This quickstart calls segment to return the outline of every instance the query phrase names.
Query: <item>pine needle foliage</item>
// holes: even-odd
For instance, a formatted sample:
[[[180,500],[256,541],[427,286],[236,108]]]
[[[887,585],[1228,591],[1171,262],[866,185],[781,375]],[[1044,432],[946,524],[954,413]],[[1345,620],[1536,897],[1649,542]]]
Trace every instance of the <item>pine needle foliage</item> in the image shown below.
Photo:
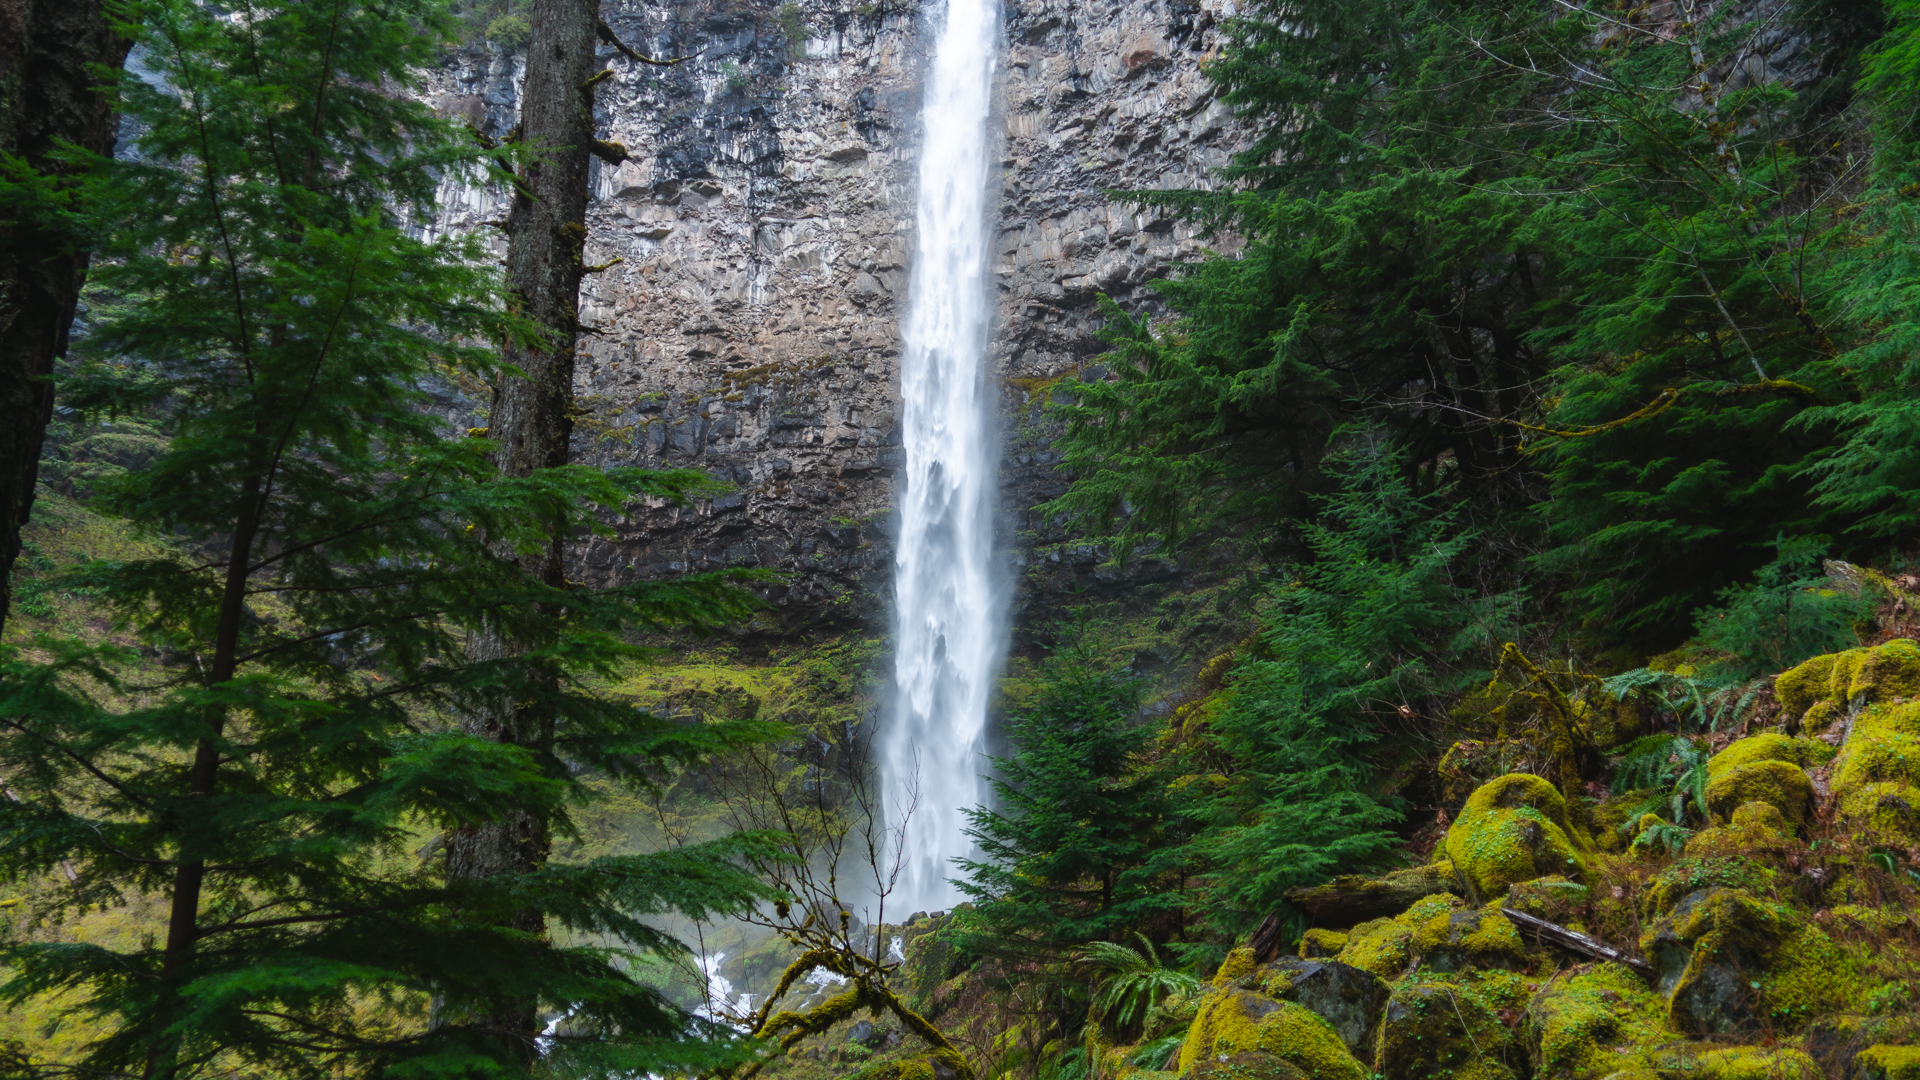
[[[492,342],[526,331],[503,312],[497,276],[474,243],[423,239],[412,222],[444,175],[485,168],[479,148],[407,93],[451,28],[434,0],[267,0],[212,7],[189,0],[139,0],[123,10],[148,72],[120,86],[136,153],[92,162],[81,230],[103,255],[93,282],[122,301],[102,315],[63,397],[82,411],[140,415],[168,438],[146,467],[96,479],[97,506],[166,541],[162,558],[81,564],[60,584],[98,599],[122,645],[45,637],[0,656],[0,768],[14,797],[0,802],[0,876],[12,882],[70,867],[72,887],[49,892],[44,921],[149,896],[169,914],[146,938],[119,945],[6,942],[4,999],[65,992],[99,1033],[82,1062],[46,1063],[43,1072],[176,1078],[204,1075],[477,1077],[694,1071],[734,1059],[739,1048],[627,974],[622,956],[682,949],[649,918],[674,912],[705,919],[738,911],[764,894],[737,859],[766,845],[751,835],[647,857],[607,857],[502,880],[446,882],[428,839],[528,811],[568,836],[586,771],[643,784],[659,770],[759,737],[752,725],[680,727],[590,691],[589,681],[641,656],[627,641],[636,630],[706,629],[752,609],[738,574],[716,574],[610,589],[552,588],[518,570],[511,554],[600,527],[598,513],[644,498],[686,499],[711,487],[699,474],[563,468],[505,480],[491,466],[487,441],[446,432],[433,390],[449,377],[499,378]],[[555,717],[551,745],[512,747],[463,734],[456,717],[501,692]],[[542,1046],[517,1045],[468,1019],[529,996],[569,1018]],[[543,679],[521,662],[469,662],[463,642],[482,627],[523,636],[538,624]],[[540,911],[552,936],[503,930],[508,912]]]
[[[1223,930],[1248,924],[1273,910],[1286,911],[1285,891],[1342,873],[1379,868],[1391,862],[1401,811],[1379,783],[1380,740],[1415,716],[1437,714],[1442,696],[1486,679],[1485,663],[1509,628],[1511,596],[1476,597],[1455,580],[1475,536],[1458,528],[1433,495],[1416,494],[1404,476],[1405,460],[1376,440],[1362,437],[1326,466],[1341,487],[1320,502],[1320,517],[1304,530],[1311,558],[1284,567],[1285,580],[1271,588],[1258,651],[1236,669],[1226,703],[1212,722],[1212,739],[1233,763],[1224,788],[1210,803],[1210,826],[1197,843],[1213,870],[1211,915]]]
[[[995,805],[968,810],[969,834],[979,846],[981,858],[957,863],[968,878],[955,884],[976,902],[979,932],[969,937],[969,951],[1059,959],[1089,942],[1111,941],[1170,914],[1176,917],[1188,900],[1180,891],[1187,871],[1184,843],[1193,824],[1165,769],[1147,752],[1161,729],[1138,717],[1138,687],[1122,673],[1102,671],[1088,653],[1069,645],[1052,659],[1044,688],[1030,707],[1007,718],[1005,728],[1012,750],[1006,757],[993,759]]]

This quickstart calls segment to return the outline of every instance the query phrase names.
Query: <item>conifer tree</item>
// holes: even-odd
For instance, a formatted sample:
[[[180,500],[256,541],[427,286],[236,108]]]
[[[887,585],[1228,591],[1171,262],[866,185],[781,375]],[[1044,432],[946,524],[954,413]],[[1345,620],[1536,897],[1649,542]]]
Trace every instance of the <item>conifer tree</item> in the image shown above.
[[[1159,923],[1179,925],[1186,854],[1182,845],[1191,824],[1167,774],[1148,760],[1146,752],[1161,729],[1138,716],[1138,690],[1122,674],[1103,672],[1080,650],[1070,649],[1054,661],[1046,685],[1031,706],[1008,717],[1005,726],[1012,750],[1005,758],[994,758],[994,806],[969,809],[970,835],[980,845],[981,859],[959,861],[968,878],[956,884],[982,905],[977,912],[986,929],[975,937],[975,949],[1057,957],[1088,941],[1118,941],[1133,931]]]
[[[0,660],[0,769],[14,798],[0,802],[0,876],[13,881],[69,866],[73,885],[47,894],[47,919],[148,896],[167,913],[149,938],[119,947],[8,941],[6,999],[66,991],[100,1032],[83,1061],[43,1065],[160,1079],[257,1068],[278,1076],[517,1076],[536,1067],[610,1075],[706,1069],[731,1058],[731,1043],[636,980],[622,957],[679,948],[644,917],[674,909],[700,919],[739,910],[760,892],[733,859],[752,839],[484,878],[446,875],[429,840],[530,815],[564,836],[583,769],[643,784],[656,766],[696,758],[754,736],[749,725],[680,727],[590,692],[583,681],[635,657],[633,630],[710,626],[748,611],[750,598],[726,573],[593,591],[547,580],[522,562],[571,531],[597,528],[596,509],[704,491],[699,474],[547,467],[504,476],[490,442],[446,432],[432,405],[448,374],[497,375],[493,342],[531,332],[499,304],[499,281],[469,241],[420,239],[407,216],[426,207],[440,175],[474,167],[480,149],[405,92],[437,53],[449,23],[436,0],[266,0],[215,9],[191,0],[143,0],[128,11],[153,78],[122,83],[140,152],[126,160],[94,159],[85,213],[71,219],[106,254],[96,281],[112,297],[65,398],[79,409],[136,412],[163,424],[172,441],[154,463],[109,483],[99,502],[173,549],[164,559],[82,564],[68,580],[102,598],[126,646],[44,637]],[[532,745],[475,737],[458,720],[501,698],[547,719],[552,737]],[[482,631],[538,643],[537,663],[470,656],[468,639]],[[504,1003],[533,1002],[566,1018],[545,1036],[498,1021]]]

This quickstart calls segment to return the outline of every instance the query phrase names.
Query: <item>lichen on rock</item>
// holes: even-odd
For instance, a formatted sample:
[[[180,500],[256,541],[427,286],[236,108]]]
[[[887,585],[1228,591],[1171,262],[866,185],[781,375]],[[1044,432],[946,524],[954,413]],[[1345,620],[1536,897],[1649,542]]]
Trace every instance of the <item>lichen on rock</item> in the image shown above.
[[[1694,1034],[1718,1034],[1757,1027],[1768,1012],[1759,978],[1781,945],[1795,937],[1800,928],[1785,907],[1764,902],[1744,890],[1720,887],[1697,891],[1682,898],[1669,915],[1644,934],[1640,946],[1659,971],[1659,988],[1668,1000],[1668,1023],[1677,1031]]]
[[[1529,774],[1510,774],[1484,784],[1472,794],[1447,836],[1446,851],[1462,881],[1482,900],[1501,897],[1512,884],[1550,875],[1579,879],[1586,873],[1562,794],[1543,778]]]

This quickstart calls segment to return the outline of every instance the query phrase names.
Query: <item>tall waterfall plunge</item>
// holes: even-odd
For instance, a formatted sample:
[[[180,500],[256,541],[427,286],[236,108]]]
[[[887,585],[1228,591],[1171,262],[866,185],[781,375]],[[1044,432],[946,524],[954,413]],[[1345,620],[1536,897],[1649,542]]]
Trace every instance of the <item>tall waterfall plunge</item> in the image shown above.
[[[891,824],[899,828],[909,790],[918,796],[900,838],[904,859],[894,902],[908,909],[947,906],[959,895],[946,879],[955,873],[948,860],[969,850],[962,810],[981,802],[981,755],[991,680],[1000,655],[1004,602],[992,569],[997,427],[985,375],[991,300],[988,283],[989,115],[997,61],[999,0],[948,0],[923,89],[922,146],[918,172],[917,228],[903,336],[902,383],[905,465],[895,572],[897,704],[884,745],[883,769]]]

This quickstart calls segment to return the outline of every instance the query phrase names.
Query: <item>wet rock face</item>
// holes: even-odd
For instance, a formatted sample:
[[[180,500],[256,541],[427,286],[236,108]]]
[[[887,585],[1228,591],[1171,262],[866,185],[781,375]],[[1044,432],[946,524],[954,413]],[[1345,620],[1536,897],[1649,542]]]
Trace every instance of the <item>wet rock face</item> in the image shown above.
[[[654,58],[690,57],[671,68],[637,64],[602,50],[614,73],[596,92],[601,137],[628,148],[624,164],[595,163],[586,260],[602,268],[582,288],[576,460],[598,464],[702,468],[736,489],[690,508],[643,507],[612,520],[616,536],[581,544],[571,574],[596,584],[732,566],[778,568],[794,575],[771,592],[777,623],[884,624],[891,567],[889,516],[901,454],[898,423],[899,339],[913,239],[919,80],[929,35],[919,5],[619,0],[606,6],[606,19],[626,43]],[[1005,174],[993,257],[999,300],[988,391],[1000,395],[1007,434],[1005,542],[1012,566],[1033,565],[1032,543],[1065,539],[1025,512],[1062,488],[1035,384],[1072,372],[1097,351],[1095,293],[1104,291],[1134,308],[1150,304],[1142,285],[1198,249],[1189,228],[1108,202],[1102,189],[1195,186],[1225,157],[1228,128],[1197,67],[1214,43],[1221,0],[1135,0],[1099,7],[1062,0],[1017,0],[1006,7],[999,113]],[[438,109],[499,137],[515,125],[523,56],[475,45],[436,72],[426,92]],[[504,193],[448,179],[434,231],[482,229],[505,216]],[[1127,587],[1129,575],[1099,574],[1089,559],[1041,560],[1041,591]],[[1173,568],[1155,563],[1141,572],[1164,580]]]

